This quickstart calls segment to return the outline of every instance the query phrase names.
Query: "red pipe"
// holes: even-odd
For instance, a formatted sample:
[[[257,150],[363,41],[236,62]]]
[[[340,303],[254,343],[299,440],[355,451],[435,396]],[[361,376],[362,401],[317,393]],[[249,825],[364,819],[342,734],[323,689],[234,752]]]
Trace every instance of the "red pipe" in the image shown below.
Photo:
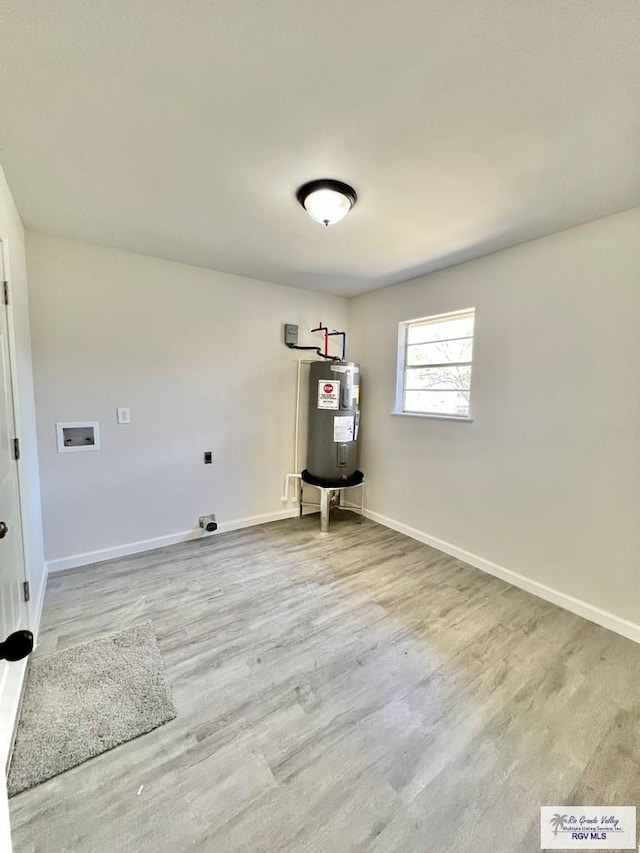
[[[320,321],[319,327],[309,330],[313,333],[319,331],[324,331],[324,355],[328,357],[328,328],[323,325],[322,321]]]
[[[346,357],[346,333],[335,330],[329,332],[328,328],[323,325],[322,321],[320,321],[319,326],[316,328],[310,330],[311,334],[321,330],[324,334],[324,355],[328,357],[329,337],[334,336],[341,336],[342,340],[342,360],[344,361]]]

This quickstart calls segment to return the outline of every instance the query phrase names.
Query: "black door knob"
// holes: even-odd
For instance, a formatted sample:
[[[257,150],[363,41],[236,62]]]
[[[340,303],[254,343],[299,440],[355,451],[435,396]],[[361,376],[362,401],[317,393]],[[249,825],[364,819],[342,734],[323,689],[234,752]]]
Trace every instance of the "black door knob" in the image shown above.
[[[31,631],[25,630],[20,630],[9,635],[3,643],[0,643],[0,660],[6,660],[12,662],[17,661],[22,659],[31,653],[33,649],[33,635]]]
[[[5,521],[0,521],[0,539],[3,539],[7,534],[9,529],[8,526]]]

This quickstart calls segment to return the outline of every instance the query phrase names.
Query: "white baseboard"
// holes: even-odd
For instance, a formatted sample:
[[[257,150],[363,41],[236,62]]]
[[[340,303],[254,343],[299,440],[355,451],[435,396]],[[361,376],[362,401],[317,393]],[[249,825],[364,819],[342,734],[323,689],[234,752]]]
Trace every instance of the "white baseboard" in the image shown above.
[[[640,643],[640,625],[492,562],[473,553],[403,523],[371,510],[365,509],[365,516],[380,524],[433,547],[506,582],[636,642]],[[48,562],[43,580],[45,585],[47,573],[54,573],[119,557],[130,555],[204,537],[215,537],[216,534],[207,534],[199,528],[191,530],[53,560]],[[224,522],[219,525],[217,533],[222,533],[296,516],[299,509],[293,508]],[[40,612],[44,598],[44,585],[38,604]]]
[[[2,687],[0,706],[0,762],[2,769],[2,775],[6,773],[13,744],[20,708],[28,657],[11,664],[11,669],[7,672]]]
[[[11,835],[9,805],[7,789],[6,774],[0,773],[0,850],[4,850],[7,853],[12,853],[13,849]]]
[[[37,642],[45,598],[47,581],[49,572],[47,563],[44,563],[40,586],[32,618],[30,628],[34,634],[36,645]]]
[[[435,548],[506,582],[636,642],[640,643],[640,625],[625,619],[591,604],[487,560],[475,554],[376,512],[365,509],[365,516],[378,523]]]
[[[228,532],[239,529],[281,520],[292,517],[298,516],[300,510],[296,507],[294,508],[284,509],[260,515],[248,517],[221,523],[218,528],[218,532]]]
[[[98,550],[69,556],[52,560],[47,563],[48,573],[55,573],[103,561],[156,549],[179,543],[202,538],[212,538],[222,533],[292,517],[298,515],[298,509],[286,509],[278,511],[229,521],[220,523],[216,533],[208,534],[200,528]]]

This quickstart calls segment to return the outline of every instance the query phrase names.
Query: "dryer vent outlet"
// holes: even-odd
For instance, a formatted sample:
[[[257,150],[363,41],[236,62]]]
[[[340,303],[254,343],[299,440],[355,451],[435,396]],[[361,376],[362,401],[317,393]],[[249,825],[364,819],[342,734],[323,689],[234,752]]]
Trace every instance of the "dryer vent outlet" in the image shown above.
[[[199,525],[207,532],[212,532],[216,531],[218,526],[215,518],[215,514],[208,515],[202,516],[199,519]]]

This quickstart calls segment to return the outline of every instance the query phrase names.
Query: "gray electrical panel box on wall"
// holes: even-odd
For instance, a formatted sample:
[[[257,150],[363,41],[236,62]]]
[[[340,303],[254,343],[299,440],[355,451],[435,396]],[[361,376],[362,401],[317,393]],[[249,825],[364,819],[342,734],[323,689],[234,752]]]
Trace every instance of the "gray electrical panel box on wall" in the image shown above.
[[[358,474],[358,443],[360,423],[360,366],[352,362],[312,362],[310,367],[309,388],[307,474],[321,485],[332,486],[351,479]]]
[[[296,346],[298,343],[298,326],[294,324],[285,323],[284,326],[284,343],[288,346]]]

